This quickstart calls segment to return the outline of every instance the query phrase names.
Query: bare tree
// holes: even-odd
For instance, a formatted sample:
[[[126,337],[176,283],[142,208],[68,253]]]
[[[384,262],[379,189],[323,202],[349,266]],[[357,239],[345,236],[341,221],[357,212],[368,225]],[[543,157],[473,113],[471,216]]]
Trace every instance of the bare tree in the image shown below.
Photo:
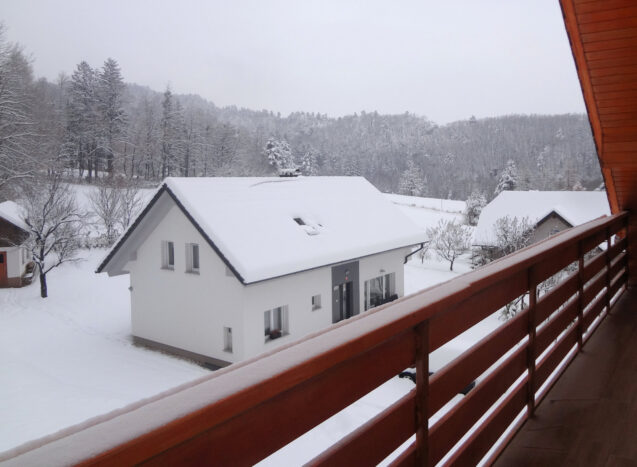
[[[35,126],[31,114],[31,95],[32,73],[30,64],[22,52],[20,47],[5,40],[4,27],[0,22],[0,189],[16,182],[32,176],[36,168],[35,162],[32,156],[32,145],[36,136]]]
[[[453,266],[456,259],[462,254],[469,249],[471,234],[469,229],[462,225],[453,221],[441,219],[438,223],[436,227],[427,229],[427,233],[430,239],[432,247],[440,258],[450,262],[450,270],[453,271]]]
[[[126,185],[120,188],[119,205],[117,216],[117,222],[122,232],[124,232],[130,225],[139,213],[142,206],[142,200],[139,185],[134,180],[130,180]]]
[[[77,206],[74,194],[66,184],[62,183],[58,176],[52,178],[38,181],[25,190],[23,198],[24,207],[23,216],[24,222],[28,225],[31,236],[28,243],[33,259],[38,268],[39,273],[41,297],[46,299],[48,292],[46,276],[48,272],[66,262],[77,260],[75,256],[79,246],[78,238],[80,234],[83,216]]]
[[[94,213],[99,219],[105,230],[106,239],[109,246],[114,242],[118,234],[117,225],[119,220],[121,201],[121,191],[108,183],[108,182],[102,181],[98,184],[97,190],[92,191],[89,195],[89,199]]]
[[[533,225],[527,217],[520,218],[505,216],[496,220],[494,227],[498,257],[510,254],[529,245],[534,229]]]

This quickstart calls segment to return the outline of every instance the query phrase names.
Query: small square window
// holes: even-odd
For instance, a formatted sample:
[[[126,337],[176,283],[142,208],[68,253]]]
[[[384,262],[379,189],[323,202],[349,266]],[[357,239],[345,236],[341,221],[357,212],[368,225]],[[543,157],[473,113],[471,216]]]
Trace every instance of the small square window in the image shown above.
[[[312,312],[321,308],[321,295],[319,294],[317,295],[312,296]]]
[[[171,241],[162,241],[162,268],[171,270],[174,269],[174,243]]]
[[[194,243],[187,243],[186,246],[186,272],[194,273],[198,273],[200,268],[199,249],[199,245]]]

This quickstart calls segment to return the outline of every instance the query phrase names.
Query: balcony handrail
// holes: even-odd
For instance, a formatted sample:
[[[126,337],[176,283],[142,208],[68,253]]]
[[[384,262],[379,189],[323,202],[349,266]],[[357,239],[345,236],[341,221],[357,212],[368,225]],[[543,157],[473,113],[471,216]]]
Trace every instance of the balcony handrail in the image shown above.
[[[626,239],[611,248],[610,237],[626,229],[628,213],[619,213],[570,229],[457,278],[387,304],[253,359],[234,365],[155,397],[73,427],[58,434],[23,446],[0,456],[0,460],[21,463],[44,458],[49,463],[123,464],[211,459],[220,464],[251,464],[265,457],[372,390],[402,369],[415,364],[419,375],[417,389],[379,415],[395,422],[410,414],[403,430],[396,430],[394,444],[408,432],[417,434],[417,441],[398,460],[406,463],[440,454],[429,452],[429,437],[442,431],[429,431],[427,420],[463,381],[457,378],[458,366],[477,358],[486,365],[489,346],[503,345],[514,354],[503,364],[513,376],[524,359],[526,376],[514,389],[509,411],[518,408],[520,398],[537,370],[544,381],[548,380],[546,359],[528,358],[536,337],[537,323],[528,327],[526,322],[536,309],[550,315],[557,310],[548,308],[549,298],[538,303],[536,294],[529,307],[431,378],[422,378],[428,371],[428,354],[499,308],[499,304],[537,287],[538,283],[574,261],[579,261],[578,279],[569,278],[556,289],[566,299],[556,304],[566,306],[551,323],[550,333],[557,333],[561,347],[549,355],[561,355],[569,342],[559,335],[565,330],[552,323],[570,325],[576,317],[579,343],[595,317],[609,306],[612,293],[624,287],[627,278]],[[356,436],[372,437],[380,425],[378,419],[376,425],[370,422],[325,454],[342,455],[361,442]],[[605,241],[609,247],[594,260],[584,262],[584,253]],[[532,396],[523,394],[531,412],[540,388],[533,387]],[[387,453],[388,446],[368,450],[375,459]],[[335,382],[347,384],[349,392],[327,390]],[[483,381],[486,385],[504,381],[499,374]],[[277,429],[264,438],[272,422]],[[609,296],[602,303],[601,292]],[[548,331],[541,331],[545,343]],[[591,275],[590,281],[584,281],[585,274]],[[275,421],[262,419],[269,414]],[[575,286],[576,295],[568,295]],[[315,462],[329,461],[329,456]],[[584,303],[585,294],[591,305]]]

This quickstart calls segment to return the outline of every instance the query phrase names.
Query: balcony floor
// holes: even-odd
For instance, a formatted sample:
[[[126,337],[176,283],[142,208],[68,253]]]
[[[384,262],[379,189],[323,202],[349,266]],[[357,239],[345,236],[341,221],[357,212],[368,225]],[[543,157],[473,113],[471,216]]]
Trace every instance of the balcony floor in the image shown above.
[[[611,310],[611,315],[606,318],[546,397],[536,410],[536,416],[526,422],[495,463],[499,466],[539,466],[564,465],[609,466],[637,466],[637,287],[627,290]]]

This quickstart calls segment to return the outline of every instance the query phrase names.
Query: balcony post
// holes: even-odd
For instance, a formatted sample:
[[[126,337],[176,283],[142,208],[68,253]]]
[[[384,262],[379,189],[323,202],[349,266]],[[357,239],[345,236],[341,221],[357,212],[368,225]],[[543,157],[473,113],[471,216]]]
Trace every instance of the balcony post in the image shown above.
[[[583,312],[584,312],[584,263],[584,254],[581,240],[578,244],[578,309],[577,332],[578,349],[581,351],[583,346],[584,320]]]
[[[528,318],[528,336],[527,357],[528,379],[527,404],[529,417],[534,416],[535,404],[535,384],[536,362],[536,313],[537,291],[537,280],[535,276],[535,268],[531,267],[528,271],[529,299]]]
[[[416,343],[415,348],[416,354],[415,358],[416,378],[416,464],[422,466],[427,466],[429,458],[428,434],[428,409],[429,377],[429,321],[426,320],[415,327],[415,335]]]

